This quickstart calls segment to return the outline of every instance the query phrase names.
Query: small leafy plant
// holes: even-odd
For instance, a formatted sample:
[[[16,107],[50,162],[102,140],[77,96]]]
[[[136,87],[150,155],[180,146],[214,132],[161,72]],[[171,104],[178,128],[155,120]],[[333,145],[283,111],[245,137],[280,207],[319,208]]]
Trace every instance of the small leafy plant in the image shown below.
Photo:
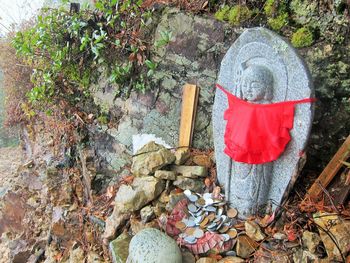
[[[155,42],[155,46],[158,48],[168,45],[170,43],[172,36],[172,32],[168,31],[161,31],[160,34],[160,38],[159,40]]]

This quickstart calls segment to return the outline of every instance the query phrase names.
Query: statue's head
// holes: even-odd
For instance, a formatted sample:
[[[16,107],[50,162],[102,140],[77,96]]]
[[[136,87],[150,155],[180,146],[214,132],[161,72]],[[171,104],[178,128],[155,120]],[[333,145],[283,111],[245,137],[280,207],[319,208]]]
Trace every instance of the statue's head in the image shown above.
[[[273,96],[273,77],[269,69],[263,66],[253,65],[248,67],[243,71],[242,75],[242,79],[241,86],[243,95],[243,99],[254,102],[263,100],[267,101],[271,101]]]

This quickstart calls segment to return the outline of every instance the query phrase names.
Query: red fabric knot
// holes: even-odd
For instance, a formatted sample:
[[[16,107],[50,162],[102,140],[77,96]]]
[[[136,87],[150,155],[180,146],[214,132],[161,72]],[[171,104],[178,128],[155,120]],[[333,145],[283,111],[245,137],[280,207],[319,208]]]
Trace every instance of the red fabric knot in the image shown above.
[[[224,152],[234,160],[238,162],[253,164],[260,164],[270,162],[276,160],[284,151],[287,145],[291,139],[290,135],[290,131],[293,127],[294,117],[294,108],[296,104],[314,102],[315,98],[308,98],[300,100],[288,101],[266,104],[255,104],[241,99],[235,96],[218,84],[216,86],[227,95],[229,108],[224,112],[224,118],[227,122],[224,137],[225,147]]]

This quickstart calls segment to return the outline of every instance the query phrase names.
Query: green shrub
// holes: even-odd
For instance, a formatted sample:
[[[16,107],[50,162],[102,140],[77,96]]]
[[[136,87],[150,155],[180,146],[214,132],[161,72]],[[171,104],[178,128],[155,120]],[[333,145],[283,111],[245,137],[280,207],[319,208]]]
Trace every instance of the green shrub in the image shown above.
[[[144,91],[148,86],[149,79],[157,66],[148,58],[147,44],[148,40],[139,38],[140,32],[146,25],[146,21],[151,15],[141,8],[142,1],[132,1],[128,0],[119,2],[115,0],[98,0],[95,5],[97,10],[83,9],[76,13],[70,12],[63,7],[42,9],[33,27],[17,33],[12,41],[17,53],[28,65],[34,69],[31,77],[34,87],[29,91],[28,96],[30,102],[39,105],[43,108],[60,100],[64,100],[74,105],[75,101],[83,99],[90,94],[89,90],[90,84],[98,79],[98,68],[103,66],[110,75],[109,81],[119,84],[121,88],[126,87]]]
[[[310,46],[313,42],[314,40],[312,32],[307,28],[306,27],[302,27],[295,32],[293,33],[291,41],[294,47],[298,47],[296,48]]]

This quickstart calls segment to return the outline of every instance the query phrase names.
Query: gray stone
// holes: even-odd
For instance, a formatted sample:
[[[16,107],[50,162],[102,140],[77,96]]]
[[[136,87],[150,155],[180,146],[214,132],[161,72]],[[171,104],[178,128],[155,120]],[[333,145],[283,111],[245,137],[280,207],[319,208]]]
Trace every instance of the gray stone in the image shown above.
[[[217,260],[213,258],[208,257],[204,257],[199,259],[195,262],[198,263],[217,263]]]
[[[237,239],[236,251],[237,255],[238,256],[242,258],[249,258],[250,256],[255,250],[258,246],[256,242],[249,238],[248,236],[244,235],[239,235]]]
[[[112,262],[115,263],[125,263],[127,259],[129,250],[129,246],[131,239],[131,237],[125,232],[124,232],[114,240],[109,243],[109,250],[112,257]]]
[[[133,237],[130,243],[129,250],[129,255],[126,262],[129,263],[162,263],[167,262],[178,263],[182,263],[182,254],[175,241],[171,238],[165,234],[158,230],[153,228],[148,228],[141,231]]]
[[[167,180],[176,180],[176,173],[173,171],[157,170],[154,175],[157,178]]]
[[[79,247],[75,249],[72,249],[69,253],[70,257],[69,258],[68,263],[79,263],[84,262],[84,253],[83,249],[82,249]]]
[[[186,250],[187,251],[182,251],[182,262],[185,263],[195,263],[196,261],[194,255],[190,252]]]
[[[156,143],[152,141],[141,148],[136,154],[133,158],[133,161],[131,169],[134,175],[139,176],[146,176],[154,173],[155,171],[160,169],[165,166],[174,162],[175,158],[174,154],[163,146]]]
[[[311,262],[318,263],[326,263],[333,262],[328,260],[330,259],[320,259],[314,254],[309,251],[300,249],[293,254],[293,262],[307,263]]]
[[[303,234],[302,238],[303,244],[311,253],[315,253],[317,247],[321,241],[321,240],[320,236],[316,233],[315,233],[308,231],[304,231]]]
[[[126,220],[130,218],[130,213],[136,211],[140,209],[147,204],[152,201],[161,194],[165,187],[165,182],[152,176],[146,176],[144,177],[136,177],[131,185],[121,185],[116,195],[115,200],[115,204],[114,209],[112,215],[107,218],[105,231],[103,235],[104,240],[107,241],[111,239],[115,236],[116,231],[123,225]]]
[[[246,234],[251,238],[256,241],[260,241],[264,239],[265,238],[265,234],[262,231],[260,227],[256,222],[247,220],[246,222],[245,220],[245,226]]]
[[[177,165],[181,165],[186,162],[189,158],[190,156],[190,152],[188,148],[186,147],[184,148],[178,148],[175,152],[175,158],[176,156],[175,164]]]
[[[92,251],[90,251],[89,253],[88,251],[87,259],[87,263],[103,263],[104,261],[96,252]]]
[[[204,184],[201,180],[189,178],[182,176],[178,176],[176,180],[172,183],[176,186],[183,190],[190,190],[196,192],[202,192],[204,188]]]
[[[313,86],[309,71],[292,46],[274,33],[264,28],[252,28],[246,30],[232,46],[226,54],[222,61],[219,76],[217,82],[235,95],[243,99],[247,99],[251,102],[270,103],[308,98],[313,95]],[[253,214],[262,206],[267,207],[268,200],[273,200],[280,203],[295,181],[303,160],[300,155],[306,145],[312,123],[313,109],[312,103],[297,104],[295,107],[294,128],[290,131],[291,139],[282,155],[275,161],[258,165],[247,164],[234,161],[224,153],[224,135],[226,123],[223,117],[224,111],[228,108],[227,96],[220,90],[216,90],[213,112],[213,127],[218,179],[220,184],[224,186],[226,196],[232,207],[237,208],[241,217],[246,217]],[[254,92],[246,86],[254,81],[261,84],[264,89],[259,92]]]
[[[160,195],[164,189],[165,185],[164,181],[153,177],[154,176],[147,176],[143,177],[136,177],[131,185],[127,185],[123,184],[119,189],[116,195],[115,200],[115,206],[117,210],[122,213],[137,211]]]
[[[169,201],[166,206],[166,210],[170,212],[171,211],[172,211],[178,202],[187,197],[185,195],[184,193],[178,193],[174,192],[169,195]]]
[[[102,237],[105,243],[107,244],[109,240],[113,239],[115,236],[116,232],[130,217],[131,216],[130,213],[120,213],[118,209],[119,208],[115,206],[113,211],[111,215],[108,218],[107,217],[105,230]]]
[[[173,171],[184,176],[184,177],[193,178],[202,177],[206,177],[208,173],[207,168],[203,166],[193,166],[177,165],[173,165],[169,168]]]
[[[149,222],[150,220],[154,218],[155,214],[154,215],[154,210],[152,206],[145,206],[145,207],[141,209],[140,214],[142,222],[145,223]]]
[[[342,254],[344,258],[347,253],[350,246],[350,221],[346,221],[333,214],[323,213],[320,212],[313,215],[315,223],[324,229],[327,229],[327,233],[321,230],[320,231],[320,236],[323,243],[325,247],[328,256],[328,260],[333,261],[343,261]],[[341,251],[342,255],[339,253],[338,246]],[[337,244],[336,246],[335,241]]]
[[[244,263],[245,261],[244,259],[237,257],[233,256],[229,256],[227,257],[226,257],[218,261],[218,263]]]

